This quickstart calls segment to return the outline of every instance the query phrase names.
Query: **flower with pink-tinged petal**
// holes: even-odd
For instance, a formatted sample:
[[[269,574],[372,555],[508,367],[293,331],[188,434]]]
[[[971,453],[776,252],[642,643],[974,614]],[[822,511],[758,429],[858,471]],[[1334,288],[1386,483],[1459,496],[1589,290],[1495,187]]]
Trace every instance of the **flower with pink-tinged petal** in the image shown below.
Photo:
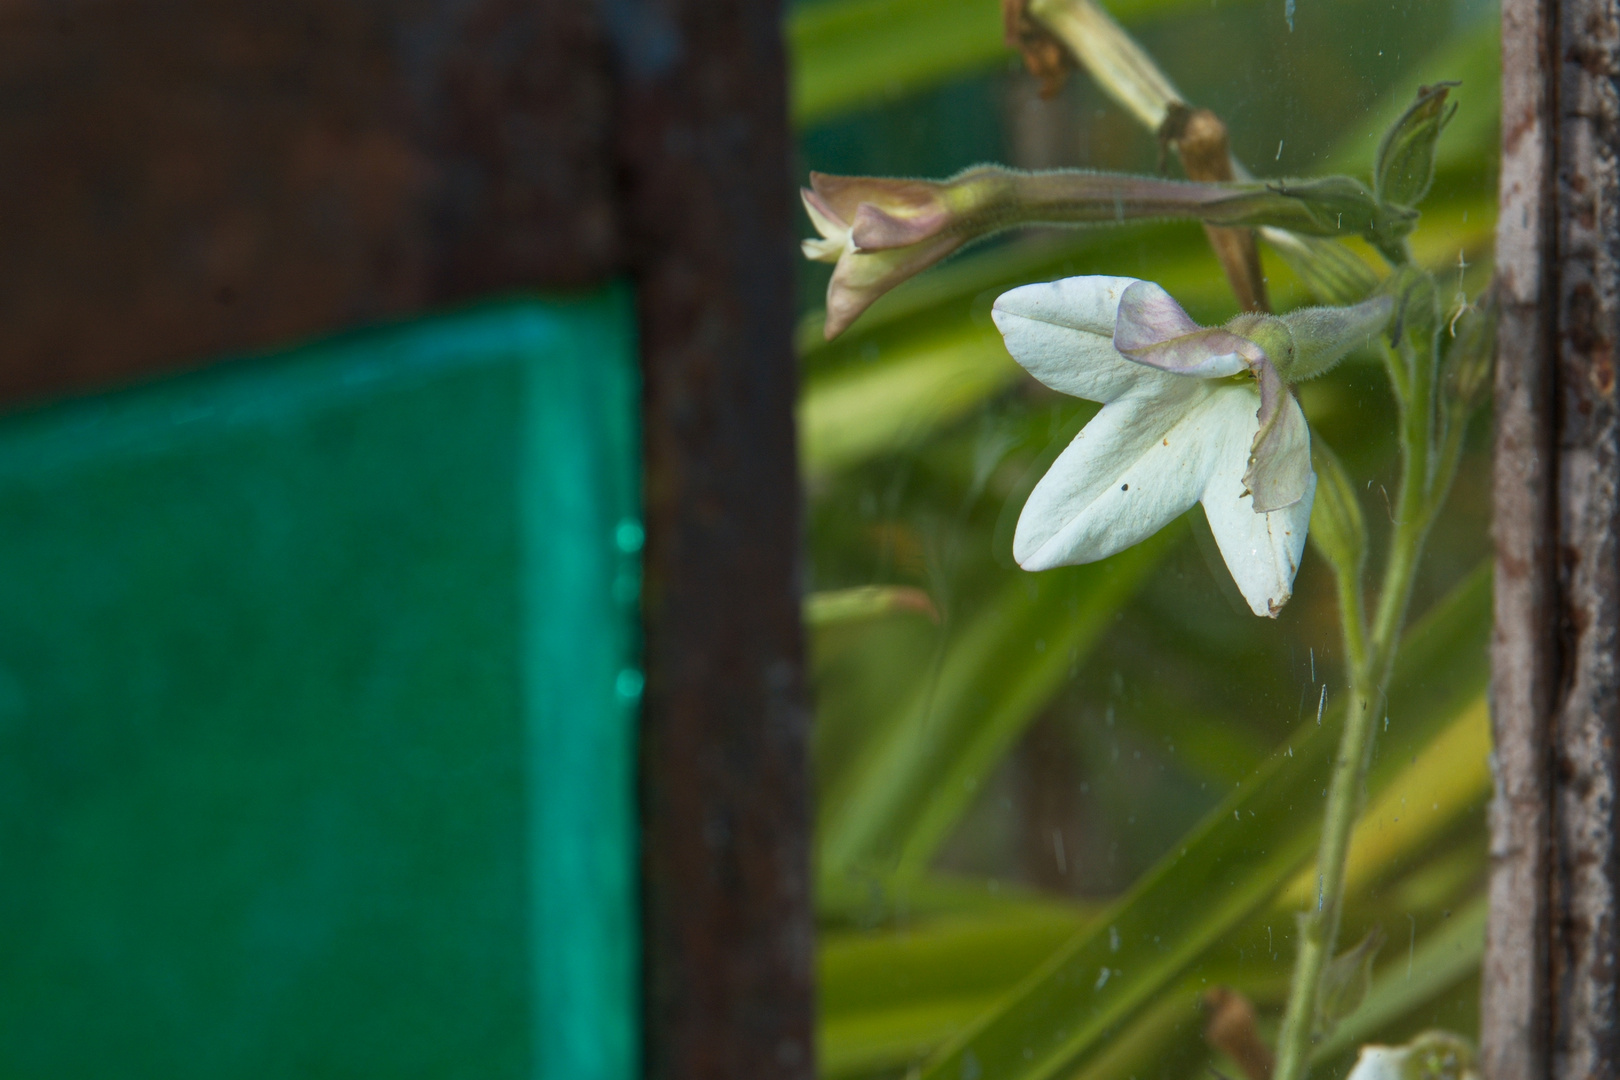
[[[1254,614],[1275,617],[1290,597],[1305,540],[1317,480],[1310,464],[1309,432],[1303,413],[1262,344],[1232,329],[1201,327],[1157,284],[1128,278],[1094,276],[1018,287],[996,299],[992,314],[1012,356],[1039,381],[1061,392],[1104,404],[1031,492],[1015,531],[1014,556],[1027,571],[1097,561],[1147,538],[1200,502],[1229,571]],[[1263,316],[1261,337],[1292,350],[1284,321]]]
[[[884,292],[949,255],[973,237],[967,232],[950,229],[954,216],[949,204],[952,193],[946,184],[912,180],[831,176],[812,172],[810,188],[801,189],[801,197],[820,238],[801,241],[802,251],[810,260],[837,264],[828,290],[825,335],[829,340],[843,331]]]

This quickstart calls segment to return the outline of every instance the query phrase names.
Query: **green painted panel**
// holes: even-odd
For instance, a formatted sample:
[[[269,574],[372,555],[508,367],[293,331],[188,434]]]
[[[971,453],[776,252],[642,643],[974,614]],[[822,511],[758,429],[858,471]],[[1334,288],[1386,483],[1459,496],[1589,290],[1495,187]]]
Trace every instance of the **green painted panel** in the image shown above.
[[[636,1074],[638,973],[634,818],[635,616],[639,579],[639,402],[629,296],[618,290],[579,300],[517,298],[400,327],[372,331],[0,420],[0,1075],[8,1078],[527,1077],[616,1080]]]

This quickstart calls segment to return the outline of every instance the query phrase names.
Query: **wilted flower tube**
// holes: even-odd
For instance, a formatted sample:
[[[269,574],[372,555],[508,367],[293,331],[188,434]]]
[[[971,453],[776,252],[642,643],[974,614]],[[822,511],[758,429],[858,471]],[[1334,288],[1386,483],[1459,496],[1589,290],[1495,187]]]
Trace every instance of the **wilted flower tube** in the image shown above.
[[[1202,504],[1223,558],[1254,613],[1274,617],[1290,597],[1307,532],[1316,483],[1306,419],[1267,350],[1320,357],[1356,344],[1348,325],[1365,337],[1388,319],[1389,302],[1383,298],[1330,318],[1316,308],[1295,333],[1285,318],[1242,316],[1227,328],[1200,328],[1162,288],[1150,282],[1110,277],[1079,277],[1014,289],[998,298],[991,313],[1013,358],[1047,387],[1104,404],[1036,486],[1019,518],[1013,555],[1028,571],[1095,561],[1142,541],[1196,503]],[[1326,325],[1332,342],[1314,332]]]
[[[1070,170],[1031,173],[984,165],[943,181],[848,177],[811,173],[811,187],[802,191],[805,206],[820,236],[802,243],[806,258],[837,264],[828,290],[826,336],[835,337],[884,292],[977,238],[1019,225],[1104,223],[1151,218],[1185,218],[1223,226],[1275,225],[1314,235],[1399,235],[1416,215],[1401,208],[1380,207],[1361,183],[1341,176],[1295,183],[1199,183]]]

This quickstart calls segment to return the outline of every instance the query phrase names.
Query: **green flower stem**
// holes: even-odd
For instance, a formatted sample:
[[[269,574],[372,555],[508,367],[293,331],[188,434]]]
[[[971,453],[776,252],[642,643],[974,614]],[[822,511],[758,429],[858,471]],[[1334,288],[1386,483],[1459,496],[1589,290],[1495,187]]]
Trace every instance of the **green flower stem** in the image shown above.
[[[1300,1080],[1307,1071],[1314,1036],[1323,973],[1335,950],[1344,898],[1344,885],[1351,834],[1362,807],[1365,778],[1375,739],[1378,707],[1383,700],[1426,538],[1455,470],[1457,455],[1453,442],[1461,437],[1448,430],[1444,446],[1436,455],[1433,350],[1421,358],[1404,340],[1391,364],[1410,376],[1401,399],[1400,438],[1403,467],[1390,550],[1370,632],[1365,631],[1359,577],[1348,569],[1341,570],[1338,581],[1345,650],[1352,696],[1331,777],[1317,863],[1318,904],[1300,917],[1300,941],[1272,1080]]]

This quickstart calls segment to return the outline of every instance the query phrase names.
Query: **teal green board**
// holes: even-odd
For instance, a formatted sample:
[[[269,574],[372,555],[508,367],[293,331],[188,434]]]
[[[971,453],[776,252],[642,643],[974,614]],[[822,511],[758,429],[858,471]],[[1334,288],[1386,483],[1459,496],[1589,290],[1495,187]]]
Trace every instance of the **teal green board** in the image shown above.
[[[629,297],[617,289],[581,300],[518,298],[0,420],[0,1076],[10,1080],[365,1077],[628,1079],[638,1072],[638,966],[634,778],[639,570],[639,396]]]

